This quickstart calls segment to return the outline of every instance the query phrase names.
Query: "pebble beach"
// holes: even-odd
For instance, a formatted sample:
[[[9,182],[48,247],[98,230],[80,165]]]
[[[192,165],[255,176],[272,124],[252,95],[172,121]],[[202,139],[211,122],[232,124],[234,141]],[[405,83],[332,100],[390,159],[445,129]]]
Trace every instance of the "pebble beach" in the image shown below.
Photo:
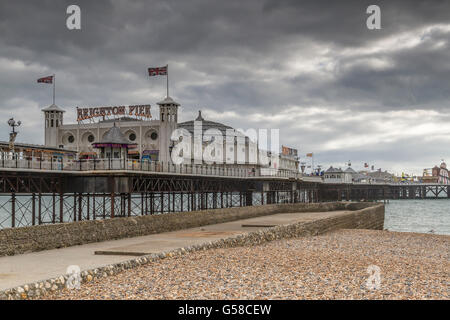
[[[82,284],[80,289],[66,289],[45,296],[41,299],[304,299],[441,299],[448,300],[450,296],[450,236],[429,234],[370,230],[340,230],[322,235],[275,241],[256,246],[206,250],[161,260],[105,278]],[[374,279],[373,269],[379,270],[375,283],[368,287],[368,279]]]

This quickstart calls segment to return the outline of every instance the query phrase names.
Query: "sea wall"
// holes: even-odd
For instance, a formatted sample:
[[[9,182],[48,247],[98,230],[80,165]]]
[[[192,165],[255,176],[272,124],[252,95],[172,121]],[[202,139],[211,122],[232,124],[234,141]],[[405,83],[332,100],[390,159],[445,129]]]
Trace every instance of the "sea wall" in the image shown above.
[[[330,231],[341,229],[383,229],[384,219],[384,204],[328,203],[330,204],[302,205],[280,205],[280,212],[299,212],[300,210],[309,211],[313,210],[322,211],[326,208],[337,210],[355,210],[327,218],[321,218],[312,221],[281,225],[205,243],[164,252],[156,253],[122,262],[88,270],[83,270],[79,276],[79,282],[85,283],[117,274],[126,270],[150,263],[157,260],[183,255],[192,252],[217,248],[227,248],[250,245],[256,245],[275,240],[312,235],[318,235]],[[0,292],[0,299],[20,299],[39,298],[48,293],[65,289],[70,275],[61,275],[61,276],[5,290]],[[272,211],[274,206],[258,207],[260,212]]]
[[[356,203],[332,202],[330,203],[312,203],[280,204],[208,210],[200,211],[172,213],[101,220],[95,220],[17,228],[0,229],[0,256],[20,254],[24,253],[72,246],[95,242],[160,233],[249,218],[279,213],[302,212],[314,212],[338,210],[361,210],[362,214],[357,211],[352,215],[336,221],[330,220],[328,225],[320,226],[321,231],[328,229],[335,229],[341,227],[382,229],[384,221],[384,206],[371,203]]]

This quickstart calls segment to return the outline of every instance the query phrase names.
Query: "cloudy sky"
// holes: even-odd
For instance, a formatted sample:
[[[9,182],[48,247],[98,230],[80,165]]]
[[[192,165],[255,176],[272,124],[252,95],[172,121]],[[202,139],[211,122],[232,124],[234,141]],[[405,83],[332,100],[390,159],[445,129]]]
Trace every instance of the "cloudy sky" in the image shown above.
[[[389,171],[422,173],[422,168],[430,168],[444,159],[450,161],[450,45],[450,1],[410,1],[226,0],[133,1],[111,0],[82,1],[32,0],[0,0],[0,116],[0,140],[8,140],[7,118],[12,117],[23,121],[18,138],[22,142],[43,144],[43,116],[40,109],[51,104],[51,85],[35,83],[37,78],[56,73],[57,104],[66,110],[65,123],[75,122],[75,106],[154,104],[165,96],[165,77],[147,77],[147,67],[169,64],[171,96],[181,104],[181,121],[192,120],[200,109],[206,119],[221,122],[239,128],[280,128],[281,144],[297,148],[304,160],[306,152],[315,152],[315,164],[341,166],[350,159],[356,169],[362,169],[364,162]],[[72,3],[81,7],[81,30],[71,31],[66,28],[66,9]],[[367,6],[377,4],[381,9],[381,30],[367,30]]]

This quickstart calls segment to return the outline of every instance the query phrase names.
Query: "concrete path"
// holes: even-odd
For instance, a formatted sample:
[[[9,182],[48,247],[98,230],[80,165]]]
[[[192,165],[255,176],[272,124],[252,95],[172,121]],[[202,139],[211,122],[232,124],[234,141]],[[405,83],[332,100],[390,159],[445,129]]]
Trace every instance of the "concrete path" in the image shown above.
[[[332,211],[330,212],[296,213],[285,213],[205,226],[201,227],[131,238],[89,244],[12,256],[0,257],[0,290],[6,289],[33,282],[44,280],[65,274],[69,265],[77,265],[83,270],[95,268],[132,259],[135,256],[166,251],[225,238],[239,234],[243,234],[272,226],[311,221],[348,213],[348,211]]]

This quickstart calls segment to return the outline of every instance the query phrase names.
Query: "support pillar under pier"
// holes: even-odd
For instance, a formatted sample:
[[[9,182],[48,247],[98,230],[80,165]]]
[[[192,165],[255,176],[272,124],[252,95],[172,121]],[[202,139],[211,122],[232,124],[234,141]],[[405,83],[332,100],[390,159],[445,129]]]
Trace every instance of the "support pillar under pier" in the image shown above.
[[[253,192],[251,191],[246,191],[245,194],[245,206],[252,206],[253,204]]]

